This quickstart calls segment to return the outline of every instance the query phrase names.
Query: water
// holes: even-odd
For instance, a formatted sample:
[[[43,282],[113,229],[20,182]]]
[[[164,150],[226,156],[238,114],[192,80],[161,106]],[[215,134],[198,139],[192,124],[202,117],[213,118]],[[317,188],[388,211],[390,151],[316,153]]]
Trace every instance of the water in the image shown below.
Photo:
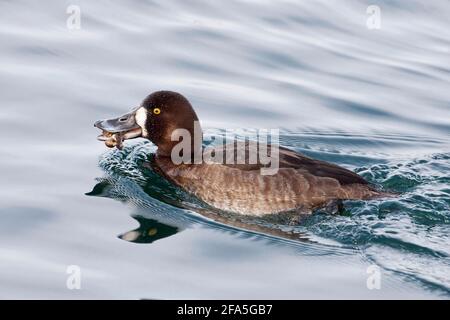
[[[377,1],[381,9],[381,30],[369,30],[366,26],[368,1],[347,1],[337,4],[326,1],[229,1],[225,2],[185,1],[126,1],[112,3],[108,1],[1,1],[0,6],[0,88],[1,92],[0,127],[2,146],[0,153],[0,298],[13,298],[450,298],[450,184],[450,89],[450,37],[448,1]],[[344,216],[330,216],[319,212],[296,226],[288,226],[276,221],[214,215],[195,200],[139,165],[155,148],[145,141],[133,141],[122,151],[107,151],[95,138],[98,133],[92,125],[95,120],[119,114],[138,104],[150,92],[165,88],[183,93],[193,104],[205,128],[216,130],[233,127],[280,128],[282,144],[311,156],[345,166],[377,184],[401,194],[390,201],[347,201]],[[81,7],[81,31],[66,28],[66,7],[73,3]],[[68,265],[79,265],[82,273],[81,290],[68,290],[66,285]],[[367,290],[367,268],[374,264],[381,268],[381,290]]]

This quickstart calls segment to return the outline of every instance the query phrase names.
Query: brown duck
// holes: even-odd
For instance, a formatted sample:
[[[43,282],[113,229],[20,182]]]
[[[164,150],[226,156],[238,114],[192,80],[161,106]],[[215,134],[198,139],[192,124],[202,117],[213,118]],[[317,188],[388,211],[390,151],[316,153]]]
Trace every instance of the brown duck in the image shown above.
[[[194,137],[197,129],[198,117],[188,100],[179,93],[168,91],[157,91],[148,96],[140,106],[119,118],[97,121],[94,126],[104,131],[98,138],[108,146],[121,148],[124,140],[140,137],[148,139],[158,147],[155,157],[148,165],[178,186],[191,193],[209,205],[222,210],[248,215],[262,215],[293,211],[304,213],[310,213],[314,210],[345,199],[371,199],[389,195],[373,188],[365,179],[353,172],[333,164],[307,157],[299,153],[283,147],[279,147],[279,169],[274,175],[262,175],[260,169],[265,166],[258,161],[254,164],[249,164],[249,143],[232,143],[225,146],[215,148],[215,155],[232,150],[235,156],[245,147],[245,164],[234,164],[214,162],[188,163],[180,163],[172,161],[171,152],[179,142],[172,139],[172,134],[175,129],[184,129]],[[191,140],[192,157],[187,157],[193,161],[196,148],[196,139],[202,140],[202,134]],[[274,146],[268,146],[269,154]]]

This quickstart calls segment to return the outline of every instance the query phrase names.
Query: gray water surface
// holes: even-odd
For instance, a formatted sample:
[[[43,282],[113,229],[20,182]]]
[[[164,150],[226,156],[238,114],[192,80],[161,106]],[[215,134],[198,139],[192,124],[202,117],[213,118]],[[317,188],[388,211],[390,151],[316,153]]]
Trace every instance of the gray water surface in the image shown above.
[[[127,299],[206,298],[365,298],[450,298],[450,43],[450,1],[376,1],[381,9],[381,30],[371,30],[366,27],[368,1],[214,1],[123,1],[0,1],[0,142],[0,298],[123,298]],[[386,201],[348,201],[344,216],[330,216],[319,212],[294,227],[268,221],[252,221],[246,225],[231,216],[219,219],[141,165],[155,147],[143,140],[127,142],[124,151],[108,150],[96,138],[95,120],[118,115],[139,104],[148,93],[163,89],[178,91],[190,100],[208,132],[230,128],[280,128],[282,146],[352,169],[379,186],[399,193],[399,197]],[[68,30],[66,9],[71,3],[81,8],[81,30]],[[73,265],[81,267],[81,290],[67,289],[67,267]],[[381,269],[381,289],[368,290],[368,266],[375,265]]]

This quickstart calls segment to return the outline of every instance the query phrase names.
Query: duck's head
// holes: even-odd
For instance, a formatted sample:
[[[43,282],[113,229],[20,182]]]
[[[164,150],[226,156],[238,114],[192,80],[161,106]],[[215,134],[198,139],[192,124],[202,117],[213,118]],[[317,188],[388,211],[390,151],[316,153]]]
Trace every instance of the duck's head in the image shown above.
[[[98,138],[100,141],[104,141],[108,147],[117,147],[121,150],[123,140],[131,139],[141,137],[148,139],[158,146],[158,153],[164,155],[170,155],[172,149],[179,141],[172,141],[172,133],[177,129],[186,129],[194,138],[195,126],[196,121],[199,129],[198,118],[190,103],[185,97],[178,93],[170,91],[157,91],[146,97],[139,107],[134,108],[129,112],[117,118],[97,121],[94,126],[104,131]]]

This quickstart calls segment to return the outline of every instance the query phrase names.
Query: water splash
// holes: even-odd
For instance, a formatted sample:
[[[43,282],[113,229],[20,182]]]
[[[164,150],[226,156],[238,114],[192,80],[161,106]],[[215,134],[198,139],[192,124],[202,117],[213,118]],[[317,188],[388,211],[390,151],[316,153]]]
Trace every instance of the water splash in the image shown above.
[[[360,201],[346,201],[347,217],[331,217],[319,215],[313,217],[304,225],[307,230],[323,237],[330,238],[341,243],[353,245],[359,247],[366,256],[376,263],[386,268],[421,280],[431,286],[450,291],[450,237],[450,195],[448,185],[448,174],[450,167],[449,154],[441,153],[410,160],[389,161],[385,164],[359,167],[356,171],[370,181],[381,185],[385,188],[399,192],[398,197],[389,200],[368,202]]]

